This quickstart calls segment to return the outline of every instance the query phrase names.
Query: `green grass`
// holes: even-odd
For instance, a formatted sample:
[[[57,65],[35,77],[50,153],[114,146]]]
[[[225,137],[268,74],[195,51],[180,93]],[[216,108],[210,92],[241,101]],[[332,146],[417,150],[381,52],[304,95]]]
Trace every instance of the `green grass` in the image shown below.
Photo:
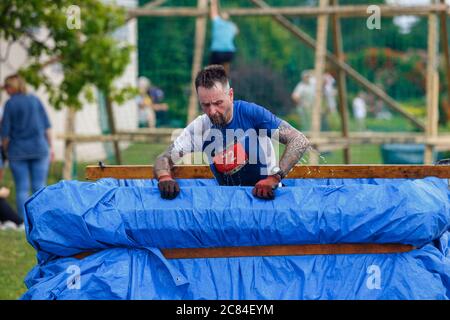
[[[380,148],[380,146],[376,145],[359,145],[357,146],[352,146],[350,149],[350,157],[352,164],[383,164]],[[344,164],[344,152],[341,150],[328,153],[323,153],[320,159],[320,164]]]
[[[36,263],[35,252],[33,248],[27,243],[24,232],[20,231],[9,230],[7,231],[0,231],[0,299],[17,299],[27,290],[23,282],[26,275]]]

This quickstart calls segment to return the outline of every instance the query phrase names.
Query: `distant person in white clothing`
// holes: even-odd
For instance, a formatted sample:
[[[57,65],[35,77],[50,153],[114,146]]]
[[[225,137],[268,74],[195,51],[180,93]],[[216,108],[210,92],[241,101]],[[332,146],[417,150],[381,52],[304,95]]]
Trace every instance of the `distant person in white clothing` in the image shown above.
[[[302,131],[309,131],[311,126],[311,114],[313,106],[314,100],[315,90],[314,85],[312,82],[312,77],[311,70],[304,70],[301,75],[301,80],[296,86],[291,95],[292,100],[296,103],[297,112],[300,118],[300,126]]]
[[[357,96],[353,99],[352,105],[353,111],[353,115],[357,123],[357,129],[358,131],[362,131],[366,129],[365,121],[367,114],[367,106],[365,100],[365,95],[363,92],[359,92]]]
[[[327,107],[328,107],[328,111],[332,114],[336,113],[337,111],[336,92],[335,85],[335,81],[334,77],[328,72],[324,74],[324,84],[323,91]]]

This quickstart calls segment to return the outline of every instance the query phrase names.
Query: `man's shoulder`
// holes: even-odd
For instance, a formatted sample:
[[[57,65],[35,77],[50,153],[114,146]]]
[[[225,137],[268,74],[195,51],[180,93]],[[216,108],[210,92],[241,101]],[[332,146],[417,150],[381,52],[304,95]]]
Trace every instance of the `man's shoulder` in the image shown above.
[[[202,132],[210,128],[211,128],[212,124],[210,120],[206,114],[201,114],[203,115],[200,115],[191,122],[185,129],[189,131],[194,131],[201,130]]]
[[[246,109],[250,109],[260,107],[262,107],[253,102],[249,102],[244,100],[235,100],[234,102],[234,106],[239,108]]]
[[[256,112],[266,110],[268,111],[268,109],[264,107],[253,102],[250,102],[242,100],[236,100],[234,103],[234,105],[239,112],[244,113],[248,113],[253,114]]]

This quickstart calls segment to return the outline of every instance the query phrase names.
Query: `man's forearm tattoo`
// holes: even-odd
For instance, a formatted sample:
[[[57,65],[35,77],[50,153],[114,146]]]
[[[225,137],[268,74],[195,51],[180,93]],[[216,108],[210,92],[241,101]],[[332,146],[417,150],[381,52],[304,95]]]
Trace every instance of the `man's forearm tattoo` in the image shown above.
[[[310,148],[310,142],[305,135],[293,127],[288,123],[286,121],[282,121],[279,127],[279,141],[286,145],[284,152],[280,160],[279,166],[285,174],[288,174],[290,171],[298,162],[306,151]]]
[[[153,169],[155,178],[158,178],[160,175],[165,174],[170,174],[172,169],[174,165],[173,157],[174,149],[174,144],[172,143],[166,150],[165,152],[158,156],[155,162],[154,168]],[[181,158],[182,157],[182,153],[180,152],[176,154]]]

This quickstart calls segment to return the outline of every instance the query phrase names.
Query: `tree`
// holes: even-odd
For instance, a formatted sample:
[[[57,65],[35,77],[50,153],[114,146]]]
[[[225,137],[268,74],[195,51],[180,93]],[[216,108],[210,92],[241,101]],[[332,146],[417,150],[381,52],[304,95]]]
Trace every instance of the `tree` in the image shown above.
[[[33,87],[44,86],[49,94],[51,105],[58,109],[66,106],[78,109],[81,105],[81,98],[83,94],[88,100],[92,100],[92,93],[90,89],[95,86],[104,92],[113,101],[122,102],[130,92],[130,88],[125,88],[119,91],[113,88],[113,81],[122,74],[130,60],[131,46],[116,39],[111,35],[114,31],[125,23],[125,11],[117,6],[103,4],[100,0],[85,0],[78,2],[78,6],[73,6],[73,0],[56,0],[52,1],[38,0],[1,0],[0,5],[0,37],[10,44],[19,43],[27,50],[30,62],[19,71]],[[55,62],[59,63],[63,74],[63,81],[56,86],[44,72],[46,66]]]

